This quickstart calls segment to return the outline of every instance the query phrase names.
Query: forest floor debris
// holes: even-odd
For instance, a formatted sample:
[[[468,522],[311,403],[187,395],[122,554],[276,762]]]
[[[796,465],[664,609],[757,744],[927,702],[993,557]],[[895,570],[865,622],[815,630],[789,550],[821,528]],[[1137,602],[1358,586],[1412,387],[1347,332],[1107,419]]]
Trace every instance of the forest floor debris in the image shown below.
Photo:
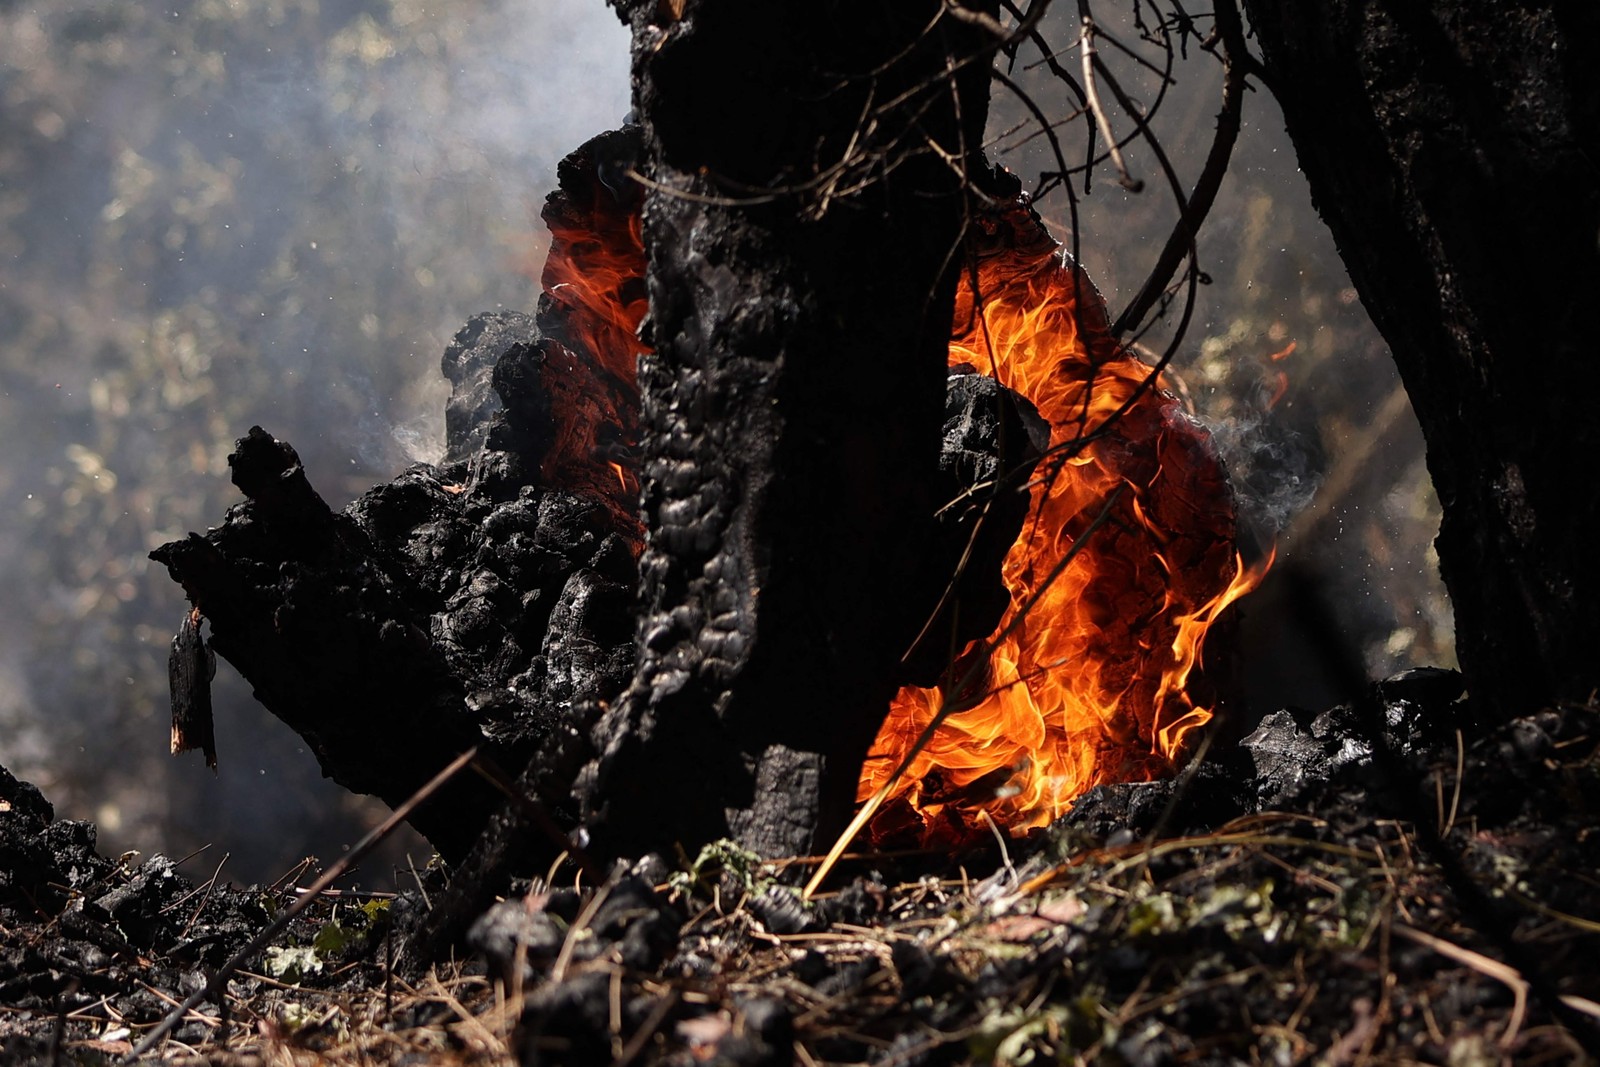
[[[1101,787],[1047,834],[961,855],[864,857],[809,903],[790,885],[812,860],[763,863],[726,846],[671,863],[652,856],[597,885],[576,883],[570,867],[521,885],[476,925],[460,958],[419,971],[391,956],[444,874],[430,871],[398,898],[344,891],[325,894],[280,940],[228,980],[222,1003],[203,1002],[146,1061],[230,1064],[373,1063],[955,1064],[964,1063],[1562,1063],[1587,1061],[1600,1023],[1600,854],[1600,707],[1560,708],[1473,735],[1416,686],[1386,704],[1388,761],[1364,753],[1348,711],[1273,716],[1237,750],[1179,782]],[[35,789],[0,777],[0,1048],[6,1062],[115,1063],[309,881],[310,862],[273,885],[242,889],[184,879],[167,858],[99,857],[88,824],[56,821]]]

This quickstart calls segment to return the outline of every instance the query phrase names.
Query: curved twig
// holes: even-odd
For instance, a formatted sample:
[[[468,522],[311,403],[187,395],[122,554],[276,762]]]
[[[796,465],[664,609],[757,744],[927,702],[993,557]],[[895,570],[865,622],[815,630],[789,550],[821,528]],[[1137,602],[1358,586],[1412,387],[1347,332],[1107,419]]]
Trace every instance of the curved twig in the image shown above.
[[[1198,231],[1205,217],[1209,214],[1228,168],[1241,125],[1242,102],[1246,84],[1246,65],[1238,59],[1244,47],[1242,24],[1233,0],[1216,0],[1216,17],[1223,47],[1224,79],[1222,108],[1218,116],[1216,133],[1199,177],[1157,261],[1140,290],[1113,323],[1112,333],[1120,337],[1140,324],[1167,288],[1173,275],[1186,254],[1193,255]]]

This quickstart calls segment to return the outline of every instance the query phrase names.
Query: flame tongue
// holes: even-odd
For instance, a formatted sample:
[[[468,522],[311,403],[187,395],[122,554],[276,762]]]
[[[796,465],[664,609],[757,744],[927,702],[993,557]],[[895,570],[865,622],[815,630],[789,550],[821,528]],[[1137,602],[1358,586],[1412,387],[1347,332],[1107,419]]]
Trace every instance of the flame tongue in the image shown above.
[[[644,535],[637,516],[637,456],[639,397],[635,360],[646,348],[635,335],[648,310],[639,190],[605,185],[589,155],[607,152],[607,140],[628,136],[613,132],[596,139],[573,156],[587,161],[563,163],[562,188],[549,199],[542,214],[552,237],[541,278],[544,293],[537,321],[543,336],[541,383],[549,397],[552,440],[541,462],[540,477],[544,485],[586,492],[611,507],[618,528],[628,531],[636,550]]]
[[[860,781],[862,800],[880,789],[946,700],[960,703],[897,783],[874,828],[880,838],[911,826],[927,841],[964,837],[980,828],[980,811],[1013,830],[1045,825],[1095,783],[1146,779],[1171,770],[1184,754],[1186,737],[1211,718],[1196,669],[1205,634],[1225,606],[1257,584],[1264,571],[1245,572],[1234,550],[1234,512],[1226,479],[1204,432],[1152,378],[1154,371],[1115,343],[1099,292],[1025,207],[1018,206],[993,221],[974,278],[962,279],[949,355],[951,365],[971,364],[1027,398],[1051,424],[1051,451],[1034,472],[1030,518],[1002,568],[1012,602],[994,640],[969,646],[946,677],[970,680],[965,692],[907,687],[897,695]]]

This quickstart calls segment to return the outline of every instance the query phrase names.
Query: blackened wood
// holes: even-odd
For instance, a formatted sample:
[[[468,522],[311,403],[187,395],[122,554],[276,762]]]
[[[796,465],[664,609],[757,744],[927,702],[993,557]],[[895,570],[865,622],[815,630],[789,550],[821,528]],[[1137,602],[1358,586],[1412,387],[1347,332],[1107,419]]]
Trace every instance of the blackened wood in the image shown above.
[[[200,629],[202,618],[198,609],[190,608],[172,642],[169,654],[169,681],[172,715],[170,750],[174,755],[199,748],[203,753],[208,767],[214,772],[218,768],[210,685],[215,673],[215,654],[206,644]]]
[[[603,503],[580,495],[511,482],[513,474],[537,469],[529,457],[483,448],[469,461],[438,468],[418,465],[335,515],[314,491],[289,446],[256,428],[231,457],[238,484],[252,495],[210,532],[166,545],[154,551],[212,626],[211,645],[251,682],[258,700],[304,738],[328,775],[347,788],[399,805],[455,755],[474,745],[499,766],[529,769],[522,782],[557,822],[574,823],[567,791],[588,753],[587,726],[595,701],[618,691],[631,671],[633,559]],[[504,795],[475,776],[461,776],[418,810],[412,822],[449,860],[464,857],[491,816],[505,804]],[[508,853],[525,864],[546,864],[565,843],[546,834],[522,835]],[[501,354],[502,363],[530,354],[529,342],[517,342]]]
[[[1302,167],[1365,305],[1389,342],[1427,441],[1429,466],[1444,510],[1437,546],[1441,570],[1455,609],[1458,654],[1472,697],[1508,715],[1567,698],[1586,699],[1600,684],[1594,637],[1600,630],[1600,561],[1592,533],[1600,524],[1600,494],[1593,491],[1592,459],[1600,450],[1600,414],[1587,373],[1595,350],[1594,294],[1600,290],[1600,63],[1600,5],[1543,0],[1509,5],[1479,0],[1333,0],[1316,4],[1248,0],[1249,14]]]
[[[943,681],[953,654],[971,642],[990,636],[999,625],[1011,596],[1002,579],[1002,565],[1021,533],[1031,502],[1026,487],[1035,465],[1048,446],[1050,427],[1030,402],[997,381],[966,367],[948,377],[940,459],[939,508],[930,552],[947,578],[938,603],[909,650],[898,678],[901,683],[931,688]]]
[[[579,785],[587,826],[601,854],[628,854],[731,835],[766,855],[813,852],[846,822],[861,764],[895,687],[899,662],[943,587],[929,551],[951,311],[968,194],[961,170],[980,170],[988,58],[962,65],[990,41],[931,2],[686,0],[683,4],[617,3],[633,28],[635,100],[646,132],[644,230],[654,354],[641,360],[643,512],[650,536],[641,564],[640,664],[630,689],[603,719],[596,740],[603,753]]]

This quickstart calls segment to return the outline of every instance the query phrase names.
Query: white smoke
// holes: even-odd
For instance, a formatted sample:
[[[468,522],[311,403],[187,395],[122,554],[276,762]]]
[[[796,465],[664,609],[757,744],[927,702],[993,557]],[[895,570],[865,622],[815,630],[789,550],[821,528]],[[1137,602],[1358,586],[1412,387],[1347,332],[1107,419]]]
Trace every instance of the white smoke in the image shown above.
[[[1265,411],[1255,411],[1219,421],[1204,420],[1236,492],[1236,505],[1240,528],[1264,545],[1273,543],[1312,502],[1323,479],[1318,449],[1305,435]]]

